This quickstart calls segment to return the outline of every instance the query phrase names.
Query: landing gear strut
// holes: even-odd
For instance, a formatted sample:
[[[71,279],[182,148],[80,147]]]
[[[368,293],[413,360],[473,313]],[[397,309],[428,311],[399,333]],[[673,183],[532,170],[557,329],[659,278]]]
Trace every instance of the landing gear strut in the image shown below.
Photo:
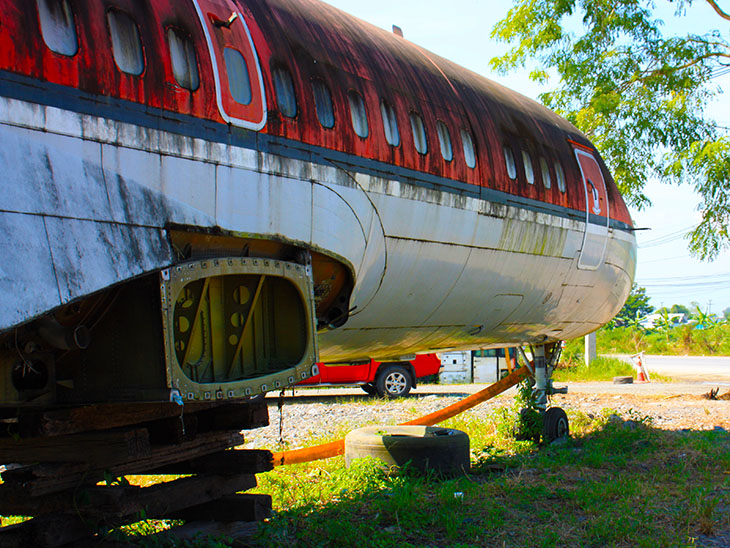
[[[530,370],[534,379],[534,385],[535,405],[542,418],[542,443],[551,443],[555,440],[568,437],[569,433],[569,422],[565,411],[558,407],[548,407],[548,398],[555,393],[567,393],[567,387],[561,388],[554,388],[552,381],[552,374],[561,354],[561,346],[559,342],[546,345],[540,345],[532,348],[533,361],[528,360],[522,347],[518,349],[519,354]]]

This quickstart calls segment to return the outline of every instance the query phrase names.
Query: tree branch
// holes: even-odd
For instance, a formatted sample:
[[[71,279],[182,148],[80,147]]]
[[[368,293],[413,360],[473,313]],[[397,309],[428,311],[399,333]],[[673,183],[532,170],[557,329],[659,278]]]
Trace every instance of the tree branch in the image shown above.
[[[706,1],[714,10],[720,17],[726,20],[730,21],[730,14],[724,12],[718,5],[716,1],[717,0],[706,0]]]

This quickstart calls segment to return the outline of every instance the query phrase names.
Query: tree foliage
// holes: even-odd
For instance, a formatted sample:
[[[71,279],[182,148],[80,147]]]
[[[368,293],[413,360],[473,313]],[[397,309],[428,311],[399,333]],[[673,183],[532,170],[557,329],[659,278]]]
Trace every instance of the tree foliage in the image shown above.
[[[730,65],[730,44],[725,36],[730,26],[730,16],[713,0],[515,0],[515,5],[495,27],[491,36],[516,44],[504,56],[492,60],[493,67],[503,72],[536,62],[530,78],[546,85],[552,76],[558,75],[559,85],[539,97],[546,105],[567,118],[590,138],[599,149],[629,203],[640,208],[650,203],[643,190],[648,178],[655,176],[667,182],[693,184],[701,198],[702,221],[691,234],[690,249],[702,258],[713,258],[723,249],[730,246],[730,192],[726,189],[730,176],[730,137],[727,130],[706,115],[706,107],[721,91],[712,80]],[[664,22],[656,15],[662,8],[670,8],[676,18],[683,18],[702,3],[709,4],[717,15],[717,23],[725,30],[694,34],[687,23],[683,34],[664,34]]]

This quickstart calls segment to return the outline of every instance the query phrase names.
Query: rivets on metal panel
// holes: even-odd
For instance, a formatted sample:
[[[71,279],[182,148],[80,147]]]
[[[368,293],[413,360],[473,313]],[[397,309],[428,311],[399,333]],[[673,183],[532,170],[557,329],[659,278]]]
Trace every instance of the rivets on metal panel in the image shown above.
[[[290,376],[288,379],[288,383],[290,384],[294,384],[295,380],[295,378],[294,376]]]
[[[235,391],[233,390],[229,390],[227,395],[228,395],[229,398],[233,398],[235,395]]]
[[[205,392],[204,397],[205,400],[210,400],[212,395],[211,394],[210,392]]]
[[[248,396],[248,395],[252,394],[250,393],[252,392],[250,387],[246,387],[244,391],[244,395]]]
[[[319,368],[316,364],[312,366],[311,371],[312,376],[315,376],[319,374]]]
[[[301,375],[300,375],[302,379],[306,379],[308,375],[306,371],[301,372]]]
[[[264,393],[268,391],[268,387],[265,383],[264,385],[261,385],[261,389],[262,393]]]
[[[275,386],[276,388],[280,388],[281,386],[281,382],[279,381],[275,381]]]
[[[216,390],[216,399],[223,399],[224,395],[223,391],[222,390],[218,390],[217,392]]]

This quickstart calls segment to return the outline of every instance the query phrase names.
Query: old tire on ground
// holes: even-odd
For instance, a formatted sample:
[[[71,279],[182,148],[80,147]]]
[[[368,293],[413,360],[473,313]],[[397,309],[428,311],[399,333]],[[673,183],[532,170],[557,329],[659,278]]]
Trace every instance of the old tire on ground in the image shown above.
[[[632,384],[633,382],[633,377],[629,376],[616,376],[618,377],[613,377],[613,383],[616,384]]]
[[[556,440],[568,437],[569,433],[569,424],[567,416],[564,410],[558,407],[550,407],[545,413],[543,419],[543,441],[546,443],[550,443]]]
[[[414,468],[422,471],[431,470],[447,475],[462,474],[469,470],[470,462],[469,438],[466,433],[458,430],[431,426],[373,426],[361,428],[348,433],[345,439],[345,459],[348,467],[355,458],[374,457],[389,465],[404,466],[407,462]]]
[[[378,395],[382,397],[394,398],[406,396],[410,391],[413,384],[410,373],[405,367],[396,364],[384,366],[378,373],[375,384]]]

